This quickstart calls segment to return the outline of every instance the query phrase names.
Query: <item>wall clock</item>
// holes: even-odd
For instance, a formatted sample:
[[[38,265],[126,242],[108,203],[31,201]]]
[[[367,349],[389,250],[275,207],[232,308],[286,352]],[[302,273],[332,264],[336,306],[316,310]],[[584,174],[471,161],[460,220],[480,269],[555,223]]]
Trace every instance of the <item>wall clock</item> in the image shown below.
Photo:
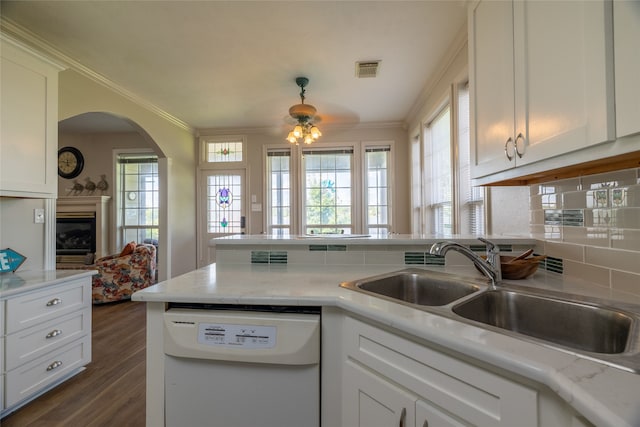
[[[82,153],[77,149],[73,147],[64,147],[58,150],[58,175],[67,179],[75,178],[82,172],[84,165],[84,159]]]

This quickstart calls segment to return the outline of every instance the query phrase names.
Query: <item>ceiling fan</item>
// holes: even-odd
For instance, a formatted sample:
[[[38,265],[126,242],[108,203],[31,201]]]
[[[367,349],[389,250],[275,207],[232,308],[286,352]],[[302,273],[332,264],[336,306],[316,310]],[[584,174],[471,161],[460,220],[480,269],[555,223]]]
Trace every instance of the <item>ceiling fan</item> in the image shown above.
[[[291,143],[298,145],[301,141],[305,144],[310,144],[317,140],[322,134],[318,128],[313,122],[315,120],[316,108],[312,105],[304,103],[305,99],[305,87],[309,84],[309,79],[305,77],[298,77],[294,80],[301,90],[300,95],[301,103],[296,104],[289,108],[289,115],[296,121],[296,125],[289,133],[286,139]]]

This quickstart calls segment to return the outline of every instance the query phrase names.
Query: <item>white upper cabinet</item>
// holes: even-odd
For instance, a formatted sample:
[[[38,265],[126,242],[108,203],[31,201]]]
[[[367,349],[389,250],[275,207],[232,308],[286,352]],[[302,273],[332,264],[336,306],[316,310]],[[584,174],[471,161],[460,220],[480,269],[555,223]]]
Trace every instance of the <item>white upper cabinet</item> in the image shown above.
[[[516,167],[533,163],[615,139],[613,67],[612,6],[608,1],[525,1],[505,2],[483,1],[472,5],[469,14],[470,72],[473,120],[472,175],[475,179]]]
[[[615,71],[615,78],[616,86],[615,90],[616,104],[616,131],[618,138],[640,132],[640,85],[637,80],[640,75],[640,1],[616,0],[613,4],[614,11]]]
[[[1,42],[1,68],[0,75],[2,92],[1,96],[0,153],[0,196],[8,196],[46,198],[55,198],[57,194],[58,73],[61,68],[39,55],[10,40],[3,35]]]

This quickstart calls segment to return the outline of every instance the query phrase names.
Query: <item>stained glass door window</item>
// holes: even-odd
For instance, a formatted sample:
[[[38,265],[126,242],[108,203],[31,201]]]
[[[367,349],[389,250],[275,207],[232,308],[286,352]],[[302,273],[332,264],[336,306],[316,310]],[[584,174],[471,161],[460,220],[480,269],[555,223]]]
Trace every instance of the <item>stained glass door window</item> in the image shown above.
[[[242,232],[244,228],[244,213],[242,203],[243,194],[242,189],[242,183],[243,179],[241,174],[215,174],[211,173],[206,177],[207,195],[207,232],[211,234],[237,234]]]

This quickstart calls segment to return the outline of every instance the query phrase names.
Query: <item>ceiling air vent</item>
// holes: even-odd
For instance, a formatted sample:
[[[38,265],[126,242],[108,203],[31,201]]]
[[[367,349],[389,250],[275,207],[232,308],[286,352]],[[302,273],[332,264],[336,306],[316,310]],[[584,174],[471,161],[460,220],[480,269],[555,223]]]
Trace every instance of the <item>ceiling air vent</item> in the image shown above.
[[[378,72],[380,61],[366,61],[356,62],[356,77],[363,78],[376,77]]]

